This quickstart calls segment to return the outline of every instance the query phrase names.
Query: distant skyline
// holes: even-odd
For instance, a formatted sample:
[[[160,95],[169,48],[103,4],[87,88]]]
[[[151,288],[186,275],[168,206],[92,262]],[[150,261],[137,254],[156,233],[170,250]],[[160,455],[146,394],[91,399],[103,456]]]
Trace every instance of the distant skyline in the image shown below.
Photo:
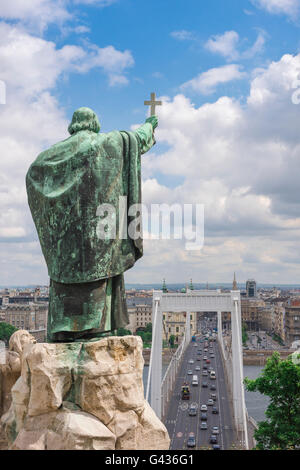
[[[157,145],[142,158],[143,202],[147,204],[205,204],[205,240],[203,249],[192,252],[185,251],[184,240],[145,240],[144,256],[125,276],[126,282],[160,283],[164,277],[170,283],[178,281],[184,283],[192,277],[203,282],[231,282],[235,270],[238,282],[253,278],[260,284],[300,284],[300,201],[299,186],[300,164],[300,22],[300,0],[213,0],[209,2],[172,0],[144,2],[137,0],[12,0],[0,4],[0,103],[3,103],[4,84],[6,89],[6,104],[0,104],[0,258],[1,262],[0,285],[48,284],[47,270],[27,204],[25,178],[28,167],[41,151],[68,136],[67,128],[73,112],[78,106],[90,106],[98,113],[102,131],[130,129],[144,121],[148,111],[143,104],[153,91],[164,104],[157,109],[159,124],[156,134]]]
[[[133,288],[140,289],[149,289],[147,288],[159,289],[162,287],[162,283],[147,283],[143,284],[135,283],[126,283],[126,290]],[[300,284],[273,284],[257,283],[257,288],[270,288],[294,289],[300,289]],[[4,288],[13,289],[31,289],[37,287],[45,287],[48,285],[36,284],[30,285],[1,285],[0,289],[6,289]],[[209,289],[223,287],[227,289],[231,287],[232,283],[225,283],[213,283],[209,284]],[[167,283],[167,288],[172,289],[179,289],[186,286],[187,283]],[[206,283],[201,283],[193,282],[194,289],[202,289],[206,288]],[[246,282],[237,283],[239,288],[245,290]]]

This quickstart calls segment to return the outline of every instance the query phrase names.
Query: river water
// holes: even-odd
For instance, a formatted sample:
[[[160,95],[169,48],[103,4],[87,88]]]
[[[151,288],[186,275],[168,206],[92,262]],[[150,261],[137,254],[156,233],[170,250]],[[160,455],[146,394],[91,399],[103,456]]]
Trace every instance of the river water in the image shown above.
[[[257,422],[265,419],[265,411],[269,403],[269,399],[257,392],[249,392],[245,391],[245,397],[246,405],[249,415],[254,418]],[[263,368],[264,367],[259,366],[246,365],[244,368],[244,376],[250,379],[254,379],[258,377]],[[146,393],[147,380],[149,367],[145,365],[143,375],[144,388]],[[162,376],[164,375],[167,368],[167,366],[163,364],[162,369]]]

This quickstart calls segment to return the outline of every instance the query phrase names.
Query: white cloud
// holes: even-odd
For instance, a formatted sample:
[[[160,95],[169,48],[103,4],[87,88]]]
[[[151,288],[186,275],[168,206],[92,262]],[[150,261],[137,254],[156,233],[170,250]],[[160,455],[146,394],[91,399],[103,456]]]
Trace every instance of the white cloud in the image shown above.
[[[237,32],[233,31],[227,31],[222,35],[218,35],[214,36],[207,41],[204,47],[210,51],[210,52],[217,53],[231,60],[235,60],[238,56],[237,46],[239,41],[239,36]]]
[[[201,73],[196,77],[184,83],[181,87],[182,90],[191,90],[195,92],[207,95],[211,94],[215,92],[218,85],[229,82],[235,80],[239,80],[245,77],[245,73],[241,71],[241,67],[236,64],[232,64],[216,68],[213,68],[205,72]]]
[[[205,44],[205,48],[211,52],[221,55],[229,61],[240,59],[248,59],[252,58],[263,51],[266,40],[266,35],[265,31],[259,31],[257,38],[254,44],[243,52],[239,52],[239,47],[240,39],[238,33],[234,31],[228,31],[223,34],[214,36],[208,40]]]
[[[66,2],[62,0],[12,0],[8,1],[2,1],[0,4],[0,18],[11,20],[19,20],[25,23],[39,25],[42,30],[50,23],[56,23],[61,24],[71,18],[71,14],[66,10]]]
[[[253,4],[259,8],[261,8],[272,14],[284,14],[291,18],[295,19],[298,15],[300,10],[300,4],[299,0],[251,0]]]
[[[234,270],[238,271],[238,279],[243,281],[249,277],[253,277],[262,282],[300,282],[299,265],[300,208],[298,176],[300,172],[300,135],[299,131],[300,107],[292,104],[293,83],[300,70],[300,56],[285,55],[278,61],[261,70],[255,72],[251,81],[250,93],[246,105],[242,105],[237,101],[224,96],[215,102],[197,107],[183,95],[178,95],[171,99],[163,98],[163,105],[159,110],[159,125],[156,132],[158,141],[168,145],[169,149],[161,154],[154,153],[143,158],[143,174],[146,179],[143,188],[144,202],[149,203],[201,203],[205,205],[205,244],[202,251],[190,253],[185,251],[183,242],[172,240],[167,244],[161,241],[147,241],[144,258],[136,269],[127,275],[128,282],[137,277],[150,281],[151,275],[158,282],[165,276],[169,282],[183,281],[191,277],[200,281],[230,281]],[[182,182],[175,187],[169,188],[164,183],[164,174],[167,178],[180,177]]]
[[[90,32],[90,28],[86,26],[82,25],[80,25],[75,27],[74,26],[73,31],[78,34],[82,34]]]
[[[174,31],[169,34],[174,38],[182,41],[189,40],[194,40],[195,38],[194,34],[192,32],[185,30],[181,30],[177,31]]]
[[[55,43],[33,36],[16,26],[0,23],[0,47],[1,79],[6,82],[9,94],[9,89],[16,91],[22,90],[23,94],[32,96],[37,93],[54,87],[59,76],[65,71],[76,71],[80,73],[86,73],[93,68],[101,68],[108,76],[111,85],[118,83],[128,83],[124,72],[135,63],[130,51],[118,51],[112,46],[101,48],[95,45],[88,45],[84,48],[72,45],[67,45],[57,50]]]
[[[0,4],[0,17],[9,20],[19,20],[24,24],[38,27],[42,30],[46,28],[48,24],[56,24],[61,27],[66,21],[70,20],[74,17],[75,13],[72,12],[72,6],[82,4],[101,7],[109,6],[119,0],[8,0],[10,1],[3,0]]]
[[[248,59],[252,58],[263,51],[264,49],[265,44],[266,40],[266,34],[264,31],[260,31],[262,32],[259,32],[257,38],[255,42],[250,48],[243,52],[242,57]]]
[[[117,50],[112,46],[108,46],[100,49],[98,46],[92,45],[89,50],[89,54],[86,56],[86,60],[81,62],[76,68],[78,71],[85,72],[91,69],[91,68],[100,67],[108,74],[110,86],[125,84],[129,81],[123,73],[126,69],[134,65],[134,60],[130,51],[126,50],[123,52]]]

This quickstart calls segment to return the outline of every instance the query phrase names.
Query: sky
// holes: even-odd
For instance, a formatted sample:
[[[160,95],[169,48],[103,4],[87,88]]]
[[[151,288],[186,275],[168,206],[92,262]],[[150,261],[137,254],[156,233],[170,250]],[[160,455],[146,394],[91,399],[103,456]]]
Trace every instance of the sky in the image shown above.
[[[153,90],[164,105],[157,108],[159,124],[155,133],[157,144],[142,159],[143,199],[144,204],[203,204],[205,216],[204,244],[201,250],[187,251],[184,240],[144,240],[144,256],[126,275],[126,281],[132,283],[186,282],[191,278],[196,282],[231,282],[235,270],[238,283],[253,278],[262,283],[300,283],[300,74],[300,0],[170,0],[43,0],[11,0],[0,4],[0,285],[48,284],[47,270],[27,203],[25,176],[30,165],[40,152],[68,136],[67,128],[75,108],[88,105],[98,113],[102,131],[134,129],[146,120],[148,111],[144,104]]]

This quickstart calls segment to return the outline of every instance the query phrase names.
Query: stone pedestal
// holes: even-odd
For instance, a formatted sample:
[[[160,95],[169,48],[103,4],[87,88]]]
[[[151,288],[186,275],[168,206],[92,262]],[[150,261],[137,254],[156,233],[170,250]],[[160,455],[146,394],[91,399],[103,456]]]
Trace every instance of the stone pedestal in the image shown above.
[[[170,440],[166,429],[144,398],[142,343],[141,338],[134,336],[125,337],[108,337],[95,342],[81,343],[30,344],[24,349],[21,375],[12,389],[12,404],[8,412],[1,418],[11,449],[62,450],[80,449],[111,450],[163,450],[169,448]]]

